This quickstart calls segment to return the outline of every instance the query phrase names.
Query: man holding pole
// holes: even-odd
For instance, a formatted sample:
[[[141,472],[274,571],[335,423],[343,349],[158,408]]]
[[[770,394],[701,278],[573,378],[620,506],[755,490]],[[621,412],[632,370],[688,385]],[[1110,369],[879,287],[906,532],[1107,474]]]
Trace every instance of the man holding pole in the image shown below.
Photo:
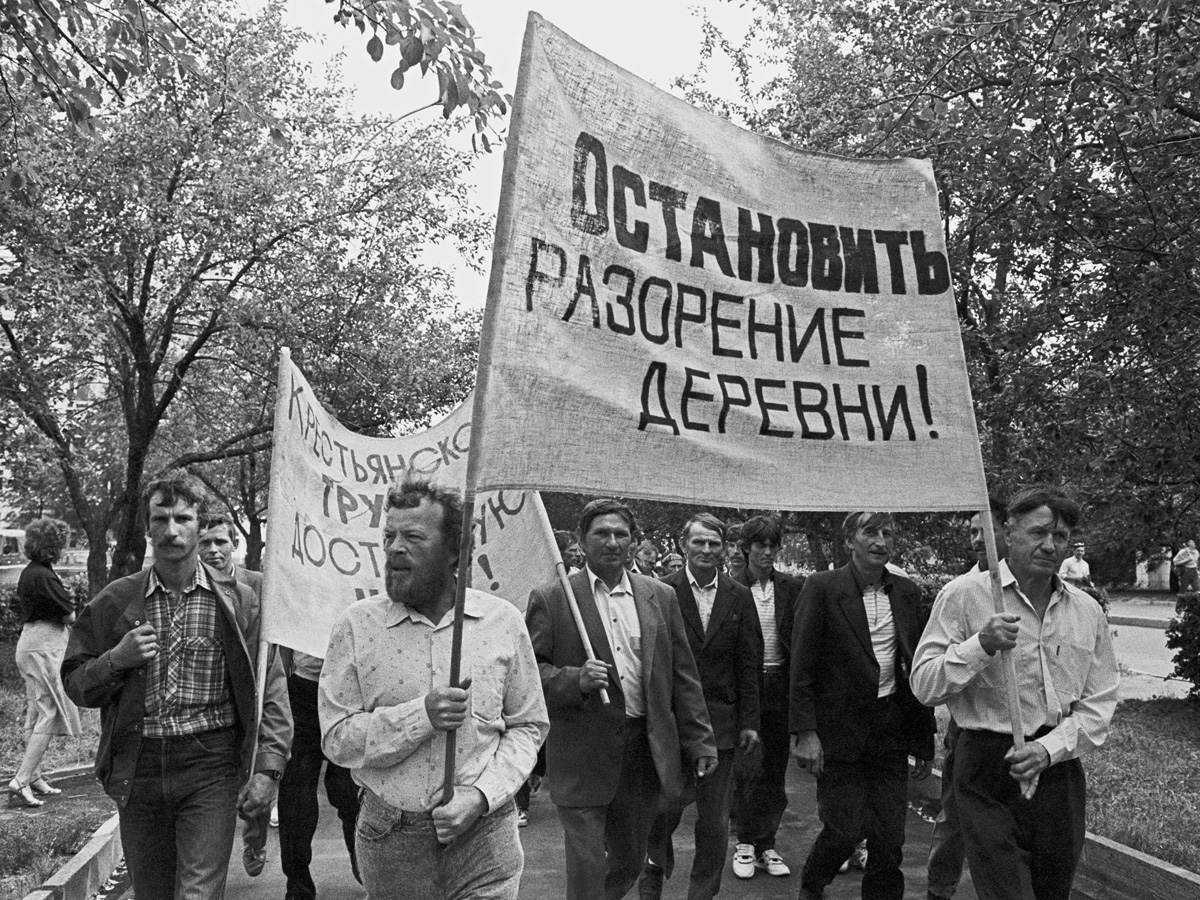
[[[674,591],[655,580],[626,572],[624,565],[635,530],[634,516],[627,506],[615,500],[596,500],[584,507],[578,527],[586,568],[570,577],[532,591],[526,619],[539,666],[552,726],[547,746],[551,796],[558,809],[565,835],[567,900],[619,900],[634,885],[646,856],[648,835],[662,796],[671,801],[683,790],[681,748],[702,780],[717,768],[717,752],[695,664]]]
[[[371,900],[456,897],[516,900],[523,863],[513,796],[529,774],[548,725],[533,652],[519,612],[503,599],[468,588],[465,595],[462,646],[470,670],[461,687],[449,687],[456,582],[463,513],[457,493],[419,480],[407,480],[387,493],[383,542],[386,554],[386,596],[371,596],[350,606],[333,630],[320,679],[318,699],[325,755],[334,763],[350,769],[363,791],[357,830],[358,867]],[[448,731],[457,736],[453,796],[442,804]]]
[[[955,749],[953,792],[974,886],[981,900],[1068,900],[1085,835],[1085,781],[1079,758],[1104,742],[1116,703],[1119,678],[1107,623],[1102,609],[1086,594],[1056,576],[1080,516],[1079,506],[1056,487],[1036,487],[1023,492],[1010,501],[1005,529],[1009,556],[988,573],[970,573],[947,586],[937,603],[914,658],[912,682],[916,698],[929,705],[946,702],[962,732]],[[1006,701],[1005,650],[1015,655],[1020,723],[1012,723]],[[996,575],[1004,612],[997,612],[990,579]]]

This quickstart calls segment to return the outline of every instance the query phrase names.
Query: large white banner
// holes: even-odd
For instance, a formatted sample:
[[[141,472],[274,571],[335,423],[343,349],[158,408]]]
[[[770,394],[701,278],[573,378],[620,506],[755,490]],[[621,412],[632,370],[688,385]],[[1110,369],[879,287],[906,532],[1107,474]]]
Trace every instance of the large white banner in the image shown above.
[[[986,491],[932,168],[928,161],[844,159],[804,152],[736,127],[656,89],[577,43],[536,14],[530,15],[509,142],[478,384],[486,414],[478,487],[543,488],[764,508],[925,510],[982,508]]]
[[[424,432],[393,438],[366,437],[346,429],[320,404],[302,373],[285,356],[280,363],[264,571],[263,639],[324,658],[329,633],[346,606],[368,595],[384,592],[385,552],[381,542],[388,486],[411,472],[461,490],[464,486],[471,433],[471,399],[464,402],[442,421]],[[531,588],[553,578],[557,553],[531,495],[523,491],[480,492],[476,498],[473,587],[502,596],[524,611]]]

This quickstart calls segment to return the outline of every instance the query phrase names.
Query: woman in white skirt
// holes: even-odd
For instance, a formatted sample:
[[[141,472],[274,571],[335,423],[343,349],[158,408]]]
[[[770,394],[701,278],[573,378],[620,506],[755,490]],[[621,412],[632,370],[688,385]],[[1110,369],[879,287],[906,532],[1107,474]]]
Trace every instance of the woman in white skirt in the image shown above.
[[[32,560],[20,576],[16,593],[25,619],[16,650],[16,663],[26,685],[25,753],[20,767],[8,787],[11,805],[38,807],[43,805],[42,797],[62,793],[42,777],[40,770],[41,761],[52,737],[61,735],[76,736],[80,733],[80,718],[77,708],[64,693],[60,670],[68,639],[69,626],[74,620],[74,601],[52,567],[64,549],[69,533],[66,522],[43,517],[26,526],[25,554]]]

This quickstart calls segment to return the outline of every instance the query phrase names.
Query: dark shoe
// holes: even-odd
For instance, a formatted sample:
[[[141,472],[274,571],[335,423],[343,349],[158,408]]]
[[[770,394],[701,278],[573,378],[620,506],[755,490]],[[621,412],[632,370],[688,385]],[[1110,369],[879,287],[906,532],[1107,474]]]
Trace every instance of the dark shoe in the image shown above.
[[[243,848],[243,862],[245,870],[249,876],[256,877],[261,874],[264,868],[266,860],[266,851],[265,846],[261,848],[257,849],[246,843]]]
[[[661,900],[664,877],[663,868],[647,863],[642,870],[637,883],[639,900]]]

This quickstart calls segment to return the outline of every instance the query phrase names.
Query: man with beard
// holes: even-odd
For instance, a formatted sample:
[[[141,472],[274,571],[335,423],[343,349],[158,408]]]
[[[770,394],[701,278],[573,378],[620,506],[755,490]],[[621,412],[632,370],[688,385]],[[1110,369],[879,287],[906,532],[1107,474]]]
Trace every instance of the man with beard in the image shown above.
[[[85,607],[72,632],[61,672],[67,693],[78,705],[103,708],[102,729],[96,760],[96,774],[118,806],[122,842],[135,893],[146,898],[223,898],[237,814],[250,821],[267,815],[288,756],[292,727],[282,666],[272,657],[268,665],[261,716],[256,732],[256,671],[259,648],[259,603],[254,591],[198,561],[200,523],[208,497],[201,480],[181,469],[149,484],[143,498],[154,559],[152,567],[110,583]]]
[[[1103,610],[1091,597],[1056,575],[1080,516],[1080,507],[1057,487],[1036,487],[1022,492],[1010,501],[1005,529],[1009,554],[998,566],[1004,612],[996,614],[989,574],[971,573],[947,585],[921,638],[913,663],[912,684],[917,699],[929,705],[946,702],[962,732],[954,749],[953,792],[973,883],[980,900],[1068,900],[1085,837],[1086,785],[1080,757],[1104,743],[1116,704],[1119,679],[1109,628]],[[1020,750],[1016,750],[1006,699],[1003,650],[1014,651],[1022,731],[1029,737]]]
[[[415,479],[388,490],[383,538],[387,594],[367,597],[349,607],[331,633],[318,693],[323,748],[330,761],[350,769],[363,791],[357,830],[358,867],[371,900],[456,897],[515,900],[523,865],[514,795],[530,773],[549,726],[532,647],[519,611],[505,600],[476,590],[466,590],[461,655],[468,675],[457,688],[448,686],[462,512],[458,493]],[[448,802],[443,798],[446,735],[457,731],[454,788]]]
[[[556,581],[533,590],[526,615],[553,724],[546,747],[551,794],[564,828],[566,900],[620,900],[635,883],[645,860],[649,833],[661,796],[670,802],[683,792],[681,750],[701,780],[717,769],[717,753],[696,667],[674,591],[658,581],[627,572],[624,566],[635,530],[633,512],[616,500],[595,500],[583,508],[578,529],[587,566],[569,581],[596,658],[589,659],[562,585]]]

